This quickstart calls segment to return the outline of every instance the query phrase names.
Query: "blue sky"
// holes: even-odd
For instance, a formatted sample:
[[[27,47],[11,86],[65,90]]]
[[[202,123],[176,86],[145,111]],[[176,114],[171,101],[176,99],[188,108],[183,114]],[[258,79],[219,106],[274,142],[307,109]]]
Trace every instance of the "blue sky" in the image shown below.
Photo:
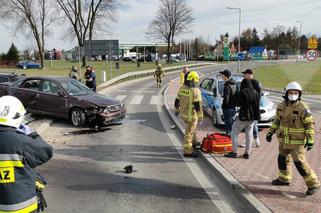
[[[256,28],[260,36],[265,28],[272,29],[279,24],[287,27],[299,26],[297,20],[302,21],[302,34],[310,35],[313,34],[321,35],[321,1],[295,0],[220,0],[187,0],[189,6],[193,8],[193,15],[195,19],[191,32],[185,35],[176,38],[178,41],[185,38],[194,38],[201,35],[205,40],[214,43],[221,33],[229,32],[231,37],[238,35],[238,11],[234,10],[227,10],[226,7],[237,7],[242,9],[241,31],[247,28]],[[127,0],[126,7],[118,10],[118,15],[119,21],[113,26],[111,35],[99,35],[98,39],[110,39],[108,38],[118,39],[122,42],[137,42],[150,41],[144,36],[148,25],[155,16],[159,5],[159,0]],[[1,34],[0,35],[0,52],[6,52],[13,41],[20,50],[35,47],[33,39],[17,35],[12,35],[5,27],[0,25]],[[62,39],[61,33],[66,29],[60,26],[55,26],[55,29],[51,36],[47,38],[46,48],[68,49],[72,48],[76,45],[76,41]]]

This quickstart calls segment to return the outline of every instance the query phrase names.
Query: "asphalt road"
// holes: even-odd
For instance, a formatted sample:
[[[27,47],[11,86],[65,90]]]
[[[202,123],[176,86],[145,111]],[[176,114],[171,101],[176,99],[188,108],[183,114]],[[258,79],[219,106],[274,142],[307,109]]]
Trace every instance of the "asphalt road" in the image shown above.
[[[245,211],[229,192],[206,169],[199,160],[183,158],[181,142],[183,138],[181,134],[170,128],[172,124],[163,106],[162,89],[156,88],[156,81],[152,78],[146,78],[138,80],[127,82],[106,89],[100,92],[123,101],[128,110],[126,118],[120,125],[114,125],[95,133],[87,129],[80,130],[72,127],[67,123],[62,121],[54,121],[47,132],[42,136],[54,146],[54,156],[52,160],[38,169],[47,179],[49,183],[45,193],[49,207],[46,212],[131,212],[185,212],[240,212]],[[128,165],[133,165],[133,173],[125,174],[123,168]],[[164,85],[179,74],[167,74],[165,80]]]

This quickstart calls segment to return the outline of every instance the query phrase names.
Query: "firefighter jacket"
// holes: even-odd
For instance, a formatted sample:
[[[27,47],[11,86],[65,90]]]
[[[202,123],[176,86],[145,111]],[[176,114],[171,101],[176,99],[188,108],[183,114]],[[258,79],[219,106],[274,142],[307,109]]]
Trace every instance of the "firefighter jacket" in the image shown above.
[[[183,120],[190,122],[196,119],[197,118],[203,118],[202,103],[201,93],[199,89],[195,87],[189,87],[185,85],[184,86],[180,88],[177,96],[175,102],[175,107],[179,112]]]
[[[37,202],[35,180],[36,174],[33,169],[33,168],[46,162],[52,157],[52,147],[45,142],[35,131],[27,136],[19,132],[15,128],[2,126],[0,129],[0,206],[0,212],[6,212],[25,213],[37,210]]]
[[[299,145],[304,145],[308,139],[310,142],[308,143],[314,143],[314,124],[311,112],[310,111],[308,105],[303,102],[299,100],[291,104],[289,101],[284,101],[278,105],[277,110],[276,116],[269,130],[272,134],[276,133],[279,142],[283,144],[283,148],[295,148]]]
[[[154,77],[156,77],[160,79],[163,77],[164,77],[164,71],[161,67],[157,67],[154,74]]]

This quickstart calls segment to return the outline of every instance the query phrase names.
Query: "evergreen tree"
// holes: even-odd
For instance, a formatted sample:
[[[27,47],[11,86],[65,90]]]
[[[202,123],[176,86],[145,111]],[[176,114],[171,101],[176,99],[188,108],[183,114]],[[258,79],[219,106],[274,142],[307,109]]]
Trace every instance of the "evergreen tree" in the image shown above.
[[[18,51],[14,44],[12,42],[12,44],[7,54],[7,60],[12,61],[17,61],[19,60],[19,56]]]

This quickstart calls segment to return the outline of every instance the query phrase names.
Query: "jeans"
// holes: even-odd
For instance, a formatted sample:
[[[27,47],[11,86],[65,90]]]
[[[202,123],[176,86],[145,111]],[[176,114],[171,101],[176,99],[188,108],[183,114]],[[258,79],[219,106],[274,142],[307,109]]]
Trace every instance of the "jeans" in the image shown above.
[[[236,112],[235,107],[231,108],[227,108],[223,109],[223,111],[225,126],[226,134],[229,135],[230,135],[232,129],[233,121],[234,123],[233,117],[235,116]]]
[[[258,122],[259,121],[255,120],[253,126],[253,135],[254,139],[258,138]]]
[[[253,120],[247,121],[242,121],[237,118],[234,122],[232,127],[232,131],[231,133],[233,152],[236,153],[237,153],[238,141],[238,135],[243,129],[245,130],[246,138],[246,142],[245,153],[248,154],[250,153],[252,144],[253,129],[253,125],[254,121]]]

